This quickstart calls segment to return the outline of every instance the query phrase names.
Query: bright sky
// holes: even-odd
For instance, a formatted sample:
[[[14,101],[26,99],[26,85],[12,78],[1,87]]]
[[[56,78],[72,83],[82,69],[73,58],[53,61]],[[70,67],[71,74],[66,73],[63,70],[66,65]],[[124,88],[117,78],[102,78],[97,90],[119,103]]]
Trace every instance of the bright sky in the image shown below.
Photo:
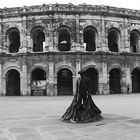
[[[105,5],[117,7],[124,8],[126,8],[140,10],[140,0],[0,0],[0,8],[9,7],[17,7],[30,6],[37,5],[48,4],[52,3],[53,4],[57,3],[60,4],[64,4],[73,3],[75,5],[86,3],[86,4],[99,5]]]

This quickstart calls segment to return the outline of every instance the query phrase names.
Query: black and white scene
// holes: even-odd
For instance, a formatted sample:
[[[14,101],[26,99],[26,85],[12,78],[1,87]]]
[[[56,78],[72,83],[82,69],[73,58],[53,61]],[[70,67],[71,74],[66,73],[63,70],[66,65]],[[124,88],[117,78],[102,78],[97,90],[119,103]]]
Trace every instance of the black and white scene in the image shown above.
[[[140,140],[140,48],[140,2],[137,0],[130,1],[126,0],[85,0],[41,0],[37,1],[31,0],[0,0],[0,140]]]

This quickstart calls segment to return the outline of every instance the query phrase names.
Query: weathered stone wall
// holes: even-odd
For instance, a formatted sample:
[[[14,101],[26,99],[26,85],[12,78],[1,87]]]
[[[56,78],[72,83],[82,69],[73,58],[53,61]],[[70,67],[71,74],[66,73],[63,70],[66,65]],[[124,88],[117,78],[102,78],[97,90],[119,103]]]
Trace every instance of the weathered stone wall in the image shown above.
[[[72,73],[73,77],[73,94],[75,94],[75,88],[76,78],[78,77],[77,72],[81,69],[95,68],[98,72],[98,90],[99,94],[109,94],[109,72],[114,68],[118,68],[121,72],[121,91],[124,92],[126,91],[126,82],[130,83],[132,91],[132,82],[131,75],[132,71],[136,68],[140,68],[140,58],[139,51],[140,53],[140,48],[138,48],[138,53],[132,53],[130,50],[130,34],[132,30],[140,31],[140,11],[104,6],[80,5],[76,6],[71,4],[65,5],[61,5],[58,4],[54,5],[46,5],[26,7],[1,9],[0,14],[0,94],[5,96],[6,92],[6,74],[9,70],[14,69],[18,71],[20,75],[20,85],[21,95],[31,95],[31,79],[32,71],[37,68],[43,69],[46,73],[46,91],[47,95],[58,95],[57,84],[57,77],[58,71],[64,68],[69,69]],[[84,48],[84,44],[83,33],[85,28],[91,26],[97,31],[96,38],[96,51],[92,52],[87,52]],[[41,27],[45,36],[45,49],[41,52],[37,53],[33,52],[33,45],[32,30],[37,27]],[[59,31],[61,27],[66,27],[70,33],[70,42],[71,50],[67,52],[60,52],[58,49],[58,41]],[[13,54],[9,53],[9,44],[7,32],[12,28],[18,29],[20,36],[20,45],[19,52]],[[120,51],[114,53],[109,51],[108,44],[108,31],[112,28],[117,30],[119,34],[118,37],[118,50]]]

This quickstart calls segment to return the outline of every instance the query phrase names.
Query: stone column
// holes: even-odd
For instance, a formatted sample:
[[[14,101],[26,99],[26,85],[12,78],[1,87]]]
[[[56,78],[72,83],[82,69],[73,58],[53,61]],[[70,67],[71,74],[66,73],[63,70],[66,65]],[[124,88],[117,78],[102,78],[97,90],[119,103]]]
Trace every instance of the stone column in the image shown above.
[[[27,93],[26,91],[27,94],[25,95],[31,95],[31,74],[28,74],[27,72]]]
[[[2,38],[3,50],[4,53],[7,53],[8,51],[8,47],[10,46],[7,46],[7,41],[6,37],[8,36],[3,35]]]
[[[131,85],[130,86],[130,93],[132,93],[132,83],[131,76],[131,72],[129,67],[127,67],[125,73],[126,71],[126,80],[127,84]]]
[[[57,32],[55,30],[53,33],[54,42],[53,46],[54,44],[53,51],[58,51],[58,39]]]
[[[50,32],[49,35],[49,51],[53,51],[53,30],[52,29],[48,32]]]
[[[2,40],[2,24],[0,22],[0,53],[2,53],[2,43],[3,45]]]
[[[47,94],[48,92],[48,95],[53,96],[54,94],[55,89],[54,88],[54,62],[53,55],[50,55],[49,58],[49,73],[48,82],[49,86],[48,90]]]
[[[31,37],[30,33],[28,33],[26,34],[27,38],[27,52],[31,52],[33,49],[33,41]]]
[[[78,20],[80,20],[78,16],[77,15],[76,26],[77,24],[76,29],[77,27],[76,32],[77,36],[75,37],[77,37],[76,41],[77,39],[76,46],[76,50],[79,51],[84,51],[87,49],[85,48],[84,47],[84,42],[83,35],[83,31],[80,26],[80,21]]]
[[[123,51],[130,52],[130,35],[128,33],[128,23],[127,19],[125,19],[124,32],[124,43],[125,49],[124,47],[125,50]]]
[[[6,95],[6,75],[3,75],[2,80],[3,80],[2,85],[2,94],[5,95]]]
[[[22,96],[27,95],[27,67],[26,60],[23,60],[22,69],[22,73],[21,86],[21,94],[24,95]]]
[[[81,70],[81,60],[79,54],[76,59],[76,74],[74,78],[73,76],[73,92],[74,96],[76,92],[76,81],[79,76],[78,72]]]
[[[27,51],[27,44],[26,31],[26,17],[25,16],[23,17],[22,30],[20,34],[20,47],[19,52],[22,53],[26,53]]]
[[[106,33],[105,29],[106,31],[104,21],[105,21],[104,18],[106,18],[102,15],[100,16],[101,20],[101,32],[99,36],[99,49],[98,47],[97,51],[100,50],[106,52],[109,50],[108,47],[108,33]]]
[[[76,25],[76,43],[80,44],[80,26],[79,19],[79,15],[76,15],[75,19],[76,17],[75,25],[76,23],[75,27]]]
[[[109,89],[108,85],[109,87],[108,82],[107,68],[107,61],[105,60],[103,61],[102,62],[102,75],[99,76],[102,76],[98,78],[101,78],[99,80],[99,84],[102,84],[101,88],[102,86],[102,91],[101,89],[102,92],[100,93],[105,94],[109,94]]]
[[[2,89],[2,84],[3,83],[2,79],[3,81],[2,76],[2,61],[0,59],[0,96],[1,96],[3,92]]]
[[[123,95],[126,91],[126,77],[125,68],[123,68],[121,74],[121,92]]]
[[[49,51],[49,32],[46,32],[45,35],[45,51]]]

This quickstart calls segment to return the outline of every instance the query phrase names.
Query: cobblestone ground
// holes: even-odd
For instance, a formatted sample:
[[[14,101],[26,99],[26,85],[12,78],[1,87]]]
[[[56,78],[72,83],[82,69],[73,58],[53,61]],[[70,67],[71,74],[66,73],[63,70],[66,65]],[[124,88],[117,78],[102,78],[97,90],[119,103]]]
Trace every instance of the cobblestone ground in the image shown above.
[[[92,97],[97,106],[102,110],[102,115],[104,118],[104,120],[98,122],[90,123],[77,124],[73,123],[66,123],[62,122],[60,118],[70,104],[73,97],[72,96],[64,97],[65,96],[54,97],[0,97],[0,140],[140,140],[140,109],[139,111],[140,103],[140,94],[133,94],[129,95],[96,95]]]

